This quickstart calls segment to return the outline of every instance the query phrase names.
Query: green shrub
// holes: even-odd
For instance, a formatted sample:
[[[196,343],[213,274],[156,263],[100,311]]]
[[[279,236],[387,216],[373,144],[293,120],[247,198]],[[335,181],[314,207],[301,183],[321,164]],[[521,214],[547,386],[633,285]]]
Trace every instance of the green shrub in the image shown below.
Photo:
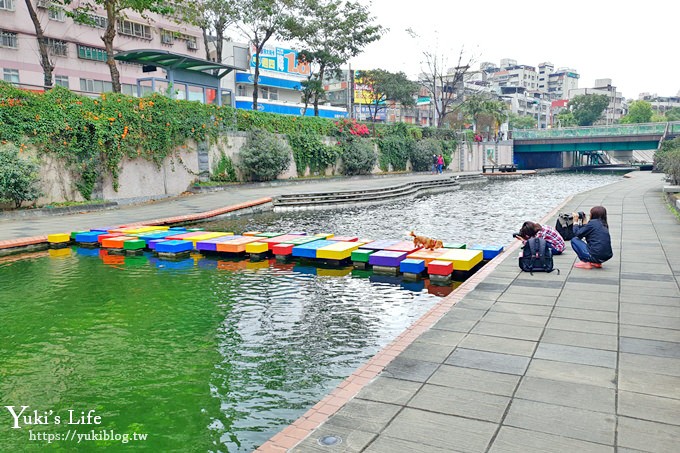
[[[352,175],[369,174],[372,172],[376,159],[376,154],[374,150],[373,145],[369,140],[356,138],[351,140],[346,141],[343,145],[342,161],[343,163],[341,171],[343,175]]]
[[[337,162],[338,154],[338,149],[334,146],[324,144],[321,136],[317,134],[304,131],[298,131],[288,135],[288,141],[293,151],[293,157],[295,162],[297,174],[301,177],[305,175],[307,167],[312,175],[324,175],[327,168]]]
[[[248,133],[245,146],[241,148],[239,155],[239,166],[244,176],[245,180],[252,181],[267,181],[276,179],[280,173],[289,168],[290,162],[290,148],[275,135],[263,129],[254,129]]]
[[[414,141],[412,138],[405,136],[390,135],[378,140],[378,144],[380,152],[379,157],[379,165],[382,171],[388,171],[390,163],[394,171],[405,171],[408,159],[413,149]]]
[[[673,140],[663,142],[660,150],[655,154],[656,165],[657,169],[665,173],[669,178],[672,185],[680,184],[680,137]]]
[[[219,161],[215,167],[211,176],[210,180],[214,181],[223,182],[236,182],[237,178],[235,168],[232,161],[230,157],[223,152],[221,152],[221,156]]]
[[[35,160],[22,158],[17,147],[12,145],[0,146],[0,200],[6,201],[14,203],[15,207],[19,208],[24,201],[32,201],[37,199],[41,194],[39,187],[39,165]]]
[[[433,155],[438,155],[442,153],[441,141],[431,138],[427,138],[417,142],[410,156],[413,171],[427,171],[432,169],[433,159]]]

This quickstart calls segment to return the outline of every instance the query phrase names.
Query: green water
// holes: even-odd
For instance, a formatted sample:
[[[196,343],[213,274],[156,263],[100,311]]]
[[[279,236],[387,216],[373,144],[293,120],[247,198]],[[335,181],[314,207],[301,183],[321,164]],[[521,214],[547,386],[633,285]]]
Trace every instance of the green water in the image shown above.
[[[308,409],[439,300],[424,289],[406,290],[388,279],[367,278],[371,273],[319,270],[292,264],[229,262],[197,256],[182,262],[164,262],[151,257],[98,257],[98,251],[79,250],[82,255],[75,248],[62,251],[66,256],[37,256],[0,263],[0,451],[129,451],[251,451]],[[31,425],[20,422],[22,429],[12,429],[13,419],[6,406],[29,406],[25,413],[52,411],[47,424]],[[68,435],[75,431],[79,434],[108,432],[118,436],[148,434],[147,440],[72,440],[46,441],[45,435]],[[69,409],[77,415],[94,409],[102,424],[67,425]],[[55,424],[55,416],[61,416],[61,424]]]

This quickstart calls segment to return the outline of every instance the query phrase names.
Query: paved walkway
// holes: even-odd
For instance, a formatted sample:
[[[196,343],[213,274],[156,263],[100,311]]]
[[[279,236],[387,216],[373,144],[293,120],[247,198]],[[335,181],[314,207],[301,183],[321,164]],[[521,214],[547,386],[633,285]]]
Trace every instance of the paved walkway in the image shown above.
[[[680,222],[666,209],[661,196],[662,181],[658,174],[636,173],[631,179],[575,196],[560,211],[586,210],[600,204],[607,207],[615,256],[600,269],[585,270],[572,268],[576,256],[571,250],[554,260],[562,274],[521,273],[517,265],[518,243],[448,297],[291,426],[282,431],[259,449],[265,451],[324,452],[636,452],[679,452],[680,446]],[[328,435],[342,440],[334,446],[321,446],[318,440]],[[556,211],[549,218],[553,224]]]
[[[147,204],[124,206],[118,209],[57,216],[48,216],[18,219],[3,219],[0,215],[0,241],[15,240],[21,238],[42,236],[53,233],[77,231],[97,227],[147,221],[170,217],[177,217],[200,214],[209,211],[250,202],[284,194],[324,191],[336,191],[372,188],[379,188],[403,184],[408,182],[448,177],[457,174],[448,172],[441,175],[421,174],[414,174],[368,177],[330,179],[304,182],[278,183],[274,185],[262,184],[236,185],[224,191],[178,197]]]

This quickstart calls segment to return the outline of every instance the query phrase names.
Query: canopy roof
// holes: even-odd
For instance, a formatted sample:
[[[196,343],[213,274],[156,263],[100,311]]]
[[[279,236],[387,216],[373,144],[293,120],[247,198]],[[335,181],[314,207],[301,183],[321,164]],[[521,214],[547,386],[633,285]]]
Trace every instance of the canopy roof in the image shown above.
[[[210,70],[219,70],[217,77],[220,78],[238,67],[219,63],[187,55],[174,53],[163,50],[141,49],[118,52],[113,58],[117,60],[147,65],[152,65],[167,69],[180,69],[189,71],[202,72]]]

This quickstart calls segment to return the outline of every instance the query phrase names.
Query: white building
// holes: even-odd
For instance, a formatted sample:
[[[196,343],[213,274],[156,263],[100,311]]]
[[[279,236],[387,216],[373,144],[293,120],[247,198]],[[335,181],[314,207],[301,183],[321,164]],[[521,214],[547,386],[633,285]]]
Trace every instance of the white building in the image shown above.
[[[602,118],[594,124],[605,125],[615,124],[620,118],[626,114],[627,110],[627,105],[621,92],[618,92],[612,83],[612,79],[606,79],[596,79],[594,88],[581,88],[573,89],[568,92],[568,99],[573,99],[575,96],[596,94],[609,96],[610,100],[609,104],[603,113]]]

